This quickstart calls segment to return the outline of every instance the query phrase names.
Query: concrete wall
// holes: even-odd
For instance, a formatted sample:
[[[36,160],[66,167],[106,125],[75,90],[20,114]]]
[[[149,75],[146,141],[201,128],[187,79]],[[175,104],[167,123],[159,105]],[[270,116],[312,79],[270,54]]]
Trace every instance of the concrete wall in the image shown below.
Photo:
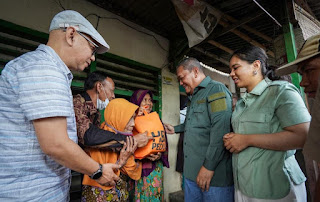
[[[162,76],[173,80],[172,84],[165,84],[163,81],[162,88],[163,92],[162,95],[163,105],[162,109],[163,109],[162,117],[164,123],[168,123],[174,125],[179,125],[180,109],[179,84],[176,81],[176,75],[170,72],[168,68],[165,68],[162,72]],[[175,171],[176,166],[177,144],[179,138],[179,134],[172,135],[168,135],[169,151],[169,158],[170,168],[164,170],[164,177],[165,186],[164,188],[166,197],[168,193],[177,191],[181,189],[181,182],[182,184],[180,173]]]
[[[155,40],[151,37],[127,26],[116,20],[108,19],[101,19],[97,29],[111,47],[110,52],[123,57],[159,68],[167,64],[167,56],[168,52],[161,49]],[[56,0],[2,0],[0,3],[0,18],[7,21],[39,31],[48,33],[48,31],[51,20],[55,14],[63,10]],[[162,107],[163,121],[167,123],[178,124],[179,120],[179,91],[176,76],[171,73],[166,69],[163,69],[162,74],[172,78],[172,85],[163,84],[162,93],[163,109]],[[82,0],[59,0],[64,8],[75,10],[86,16],[93,13],[103,17],[115,17],[139,30],[146,32],[155,36],[163,47],[167,50],[169,49],[169,41],[166,39],[154,33],[124,19],[96,6],[88,1]],[[180,174],[175,172],[176,150],[178,139],[178,135],[168,137],[169,145],[169,154],[171,169],[164,169],[165,177],[164,182],[165,190],[165,198],[168,199],[168,193],[179,190],[181,185]],[[88,19],[95,27],[97,22],[97,18],[89,15]]]
[[[161,67],[165,63],[167,63],[167,52],[161,49],[154,39],[150,36],[141,33],[121,23],[117,20],[107,19],[101,19],[97,29],[111,47],[110,52],[117,55],[121,56],[143,63],[157,67]],[[48,33],[48,31],[51,20],[55,14],[63,10],[59,5],[56,0],[2,0],[0,8],[0,18],[33,29]],[[149,33],[155,36],[166,50],[168,50],[169,42],[168,40],[113,14],[102,9],[85,0],[60,0],[63,7],[67,9],[72,9],[78,11],[84,16],[86,16],[93,13],[103,17],[115,17],[139,30]],[[97,18],[91,15],[87,19],[96,27]]]

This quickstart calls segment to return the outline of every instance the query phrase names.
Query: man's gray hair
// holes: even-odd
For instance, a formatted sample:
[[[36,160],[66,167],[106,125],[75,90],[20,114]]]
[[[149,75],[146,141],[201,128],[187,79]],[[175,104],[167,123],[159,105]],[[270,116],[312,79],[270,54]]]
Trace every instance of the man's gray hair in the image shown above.
[[[182,66],[183,68],[183,69],[187,70],[192,71],[193,66],[194,67],[198,67],[198,68],[200,72],[203,72],[203,68],[199,61],[195,58],[191,57],[187,58],[186,58],[181,61],[178,65],[177,67],[178,67]]]

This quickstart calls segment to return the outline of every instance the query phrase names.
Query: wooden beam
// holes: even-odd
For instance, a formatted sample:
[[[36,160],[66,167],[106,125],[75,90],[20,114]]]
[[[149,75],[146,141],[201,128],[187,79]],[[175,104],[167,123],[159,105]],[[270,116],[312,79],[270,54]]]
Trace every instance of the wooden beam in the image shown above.
[[[231,49],[213,40],[209,40],[208,43],[210,43],[210,44],[215,46],[229,53],[229,54],[233,54],[234,51]]]
[[[275,57],[275,55],[271,50],[267,50],[267,48],[261,44],[251,38],[247,35],[243,33],[236,29],[232,30],[231,31],[231,32],[237,35],[241,38],[253,45],[256,46],[257,46],[265,50],[267,54],[273,57]],[[219,23],[220,24],[225,27],[228,27],[229,25],[230,24],[222,20],[220,20]]]
[[[239,21],[233,22],[233,24],[229,26],[224,28],[224,29],[214,32],[209,36],[209,39],[214,39],[227,33],[241,26],[242,26],[247,23],[259,17],[265,13],[263,11],[259,11],[253,15],[247,17]]]
[[[196,47],[192,48],[192,49],[202,53],[207,56],[219,61],[227,66],[229,66],[229,61],[226,60],[212,53],[208,52],[203,49],[198,47]]]
[[[241,27],[248,31],[265,40],[268,42],[272,42],[272,38],[263,34],[260,32],[252,28],[247,25],[244,25]]]
[[[273,41],[272,40],[272,38],[260,32],[255,29],[252,28],[247,25],[242,25],[241,27],[246,30],[256,35],[269,42]],[[233,18],[233,17],[226,14],[223,14],[225,18],[233,23],[237,23],[238,21],[237,19]]]
[[[223,2],[222,0],[220,4],[219,2],[219,7],[223,10],[227,9],[234,6],[235,5],[239,5],[243,4],[243,0],[223,0]]]
[[[260,37],[269,42],[273,41],[272,40],[272,38],[252,28],[246,25],[241,25],[242,28]],[[223,17],[224,18],[231,22],[235,24],[239,21],[238,20],[229,15],[228,15],[217,9],[216,9]]]

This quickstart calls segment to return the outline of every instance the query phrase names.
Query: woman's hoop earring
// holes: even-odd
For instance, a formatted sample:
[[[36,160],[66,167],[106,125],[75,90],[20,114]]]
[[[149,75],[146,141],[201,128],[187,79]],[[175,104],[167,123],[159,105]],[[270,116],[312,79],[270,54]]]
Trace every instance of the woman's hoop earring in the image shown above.
[[[254,76],[257,75],[257,71],[253,71],[253,74]]]

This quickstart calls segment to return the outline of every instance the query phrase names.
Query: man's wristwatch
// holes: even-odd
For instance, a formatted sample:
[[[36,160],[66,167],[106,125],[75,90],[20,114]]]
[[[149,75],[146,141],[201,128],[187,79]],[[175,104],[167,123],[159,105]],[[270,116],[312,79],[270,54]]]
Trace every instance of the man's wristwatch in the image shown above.
[[[93,173],[90,177],[90,178],[95,180],[99,179],[102,175],[102,166],[103,165],[99,164],[99,169]]]

